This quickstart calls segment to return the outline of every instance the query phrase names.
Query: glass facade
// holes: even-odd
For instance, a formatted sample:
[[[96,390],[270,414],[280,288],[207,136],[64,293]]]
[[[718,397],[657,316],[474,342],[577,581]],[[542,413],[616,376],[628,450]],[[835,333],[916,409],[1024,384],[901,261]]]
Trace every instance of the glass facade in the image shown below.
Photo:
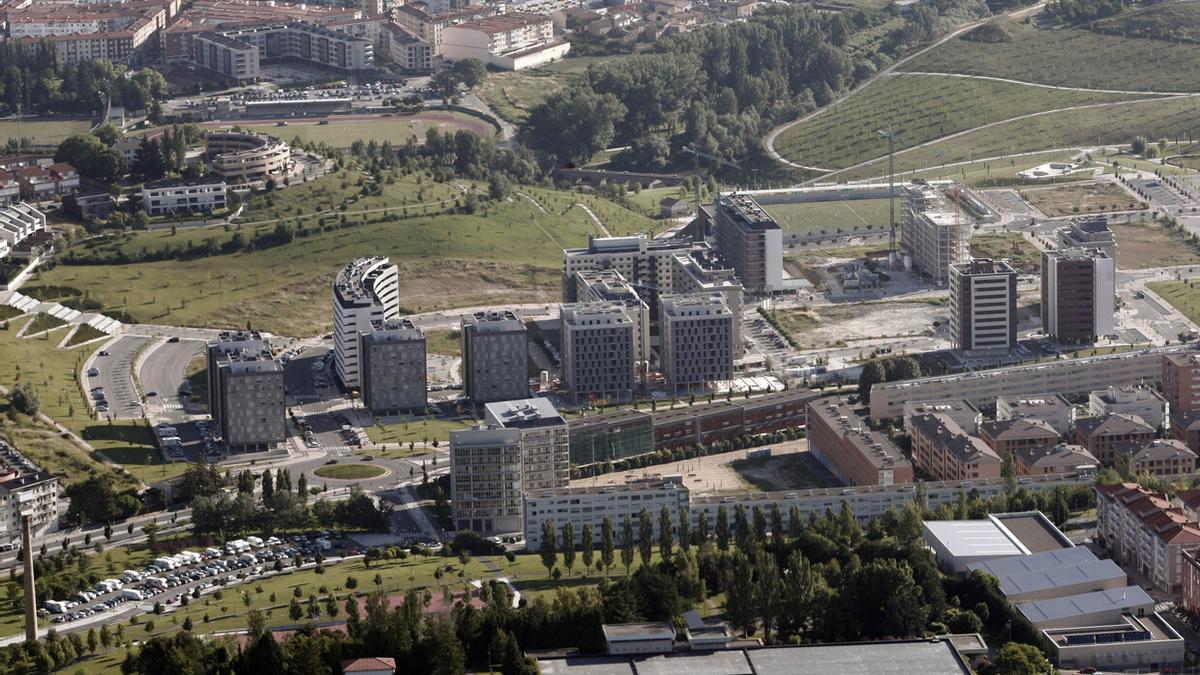
[[[569,438],[571,464],[575,466],[585,466],[610,460],[618,460],[637,455],[654,452],[654,441],[652,423],[650,415],[645,415],[639,418],[628,419],[609,423],[582,423],[571,426]]]

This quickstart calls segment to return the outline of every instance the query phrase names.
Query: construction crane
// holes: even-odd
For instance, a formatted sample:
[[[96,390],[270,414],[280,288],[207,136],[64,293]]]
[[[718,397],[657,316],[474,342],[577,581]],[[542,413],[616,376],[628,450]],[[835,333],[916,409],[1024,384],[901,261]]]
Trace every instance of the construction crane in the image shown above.
[[[902,138],[889,127],[887,129],[875,130],[878,134],[887,140],[888,154],[889,198],[889,216],[890,230],[889,253],[895,254],[897,243],[897,226],[895,212],[895,185],[894,162],[894,146],[897,141],[902,142]]]
[[[734,162],[726,160],[718,156],[699,150],[693,145],[689,145],[681,148],[682,151],[692,154],[694,159],[694,171],[698,172],[699,164],[699,158],[703,157],[709,160],[714,168],[721,165],[730,166],[741,171],[741,166]],[[697,173],[697,179],[695,187],[695,193],[697,212],[697,229],[704,229],[698,224],[701,222],[699,217],[701,201],[700,192],[700,184]],[[699,239],[703,238],[704,232],[697,232],[695,238]],[[719,181],[718,186],[717,193],[714,197],[714,204],[719,194]]]

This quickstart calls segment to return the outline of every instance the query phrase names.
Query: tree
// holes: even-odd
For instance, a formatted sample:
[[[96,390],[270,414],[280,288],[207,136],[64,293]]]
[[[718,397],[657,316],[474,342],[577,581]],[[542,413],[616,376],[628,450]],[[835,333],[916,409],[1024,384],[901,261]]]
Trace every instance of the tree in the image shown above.
[[[809,562],[800,551],[793,551],[788,558],[787,572],[783,577],[780,588],[779,609],[779,632],[783,638],[794,636],[804,637],[808,624],[814,613],[815,588],[816,578]]]
[[[284,658],[283,654],[271,631],[263,631],[241,657],[239,671],[249,673],[285,673]]]
[[[633,530],[631,519],[629,515],[625,514],[622,519],[621,542],[621,561],[626,570],[627,577],[634,560],[634,553]]]
[[[564,565],[568,571],[570,577],[575,559],[576,550],[574,524],[568,520],[563,526],[562,531],[562,545],[563,561]]]
[[[726,615],[734,628],[741,630],[744,635],[748,635],[754,631],[756,620],[754,600],[755,596],[755,589],[750,561],[744,552],[739,550],[734,553],[726,575]]]
[[[98,637],[95,628],[90,628],[87,634],[87,645],[89,653],[95,654],[98,648]]]
[[[641,561],[643,567],[649,565],[651,560],[653,547],[653,522],[650,514],[644,507],[639,513],[639,531],[638,548]]]
[[[591,523],[585,523],[582,529],[581,544],[581,556],[583,564],[585,576],[592,566],[594,557],[594,533]]]
[[[614,552],[615,546],[614,525],[611,516],[605,516],[602,522],[601,543],[601,561],[605,569],[605,574],[607,576],[615,559]]]
[[[299,621],[304,615],[304,610],[296,598],[293,598],[289,605],[289,617],[295,621]]]
[[[429,623],[422,643],[423,649],[428,659],[426,672],[436,675],[460,675],[464,673],[466,657],[462,643],[454,631],[454,626],[445,621],[436,620]]]
[[[547,568],[548,576],[551,575],[557,560],[556,539],[557,533],[552,519],[548,519],[543,523],[541,544],[539,552],[543,565]]]
[[[878,360],[873,359],[864,364],[858,380],[858,393],[860,400],[869,404],[871,387],[875,384],[882,383],[885,379],[884,369]]]
[[[556,157],[565,163],[582,163],[610,144],[614,135],[615,123],[626,115],[626,107],[613,94],[600,94],[585,85],[579,84],[554,93],[532,110],[521,132],[523,142],[530,147]]]
[[[308,482],[305,474],[301,473],[297,480],[297,495],[302,503],[308,500]]]
[[[669,508],[665,505],[661,507],[659,518],[659,546],[660,556],[663,561],[668,561],[672,555],[673,530]]]
[[[9,394],[9,401],[11,406],[18,412],[22,414],[31,416],[37,414],[40,407],[40,397],[35,387],[30,383],[19,383],[12,387]]]
[[[274,483],[271,470],[267,469],[261,474],[261,493],[263,504],[267,505],[271,503],[271,498],[274,492]]]
[[[998,650],[994,663],[981,669],[982,675],[1042,675],[1056,672],[1052,665],[1037,647],[1029,644],[1010,642],[1005,644]]]
[[[728,513],[724,505],[718,507],[716,519],[715,534],[718,549],[722,551],[728,551],[730,540]]]
[[[761,624],[765,642],[772,643],[772,631],[776,626],[780,610],[780,591],[781,581],[778,569],[774,557],[760,551],[756,556],[753,601],[758,619]]]
[[[678,522],[678,538],[681,551],[687,554],[690,550],[691,543],[690,514],[689,510],[686,506],[679,508],[677,516]]]
[[[502,675],[538,675],[539,671],[536,660],[526,656],[522,653],[515,637],[512,633],[508,633],[503,649],[500,671]]]
[[[1006,497],[1010,498],[1015,495],[1019,487],[1019,480],[1015,465],[1015,453],[1004,453],[1002,460],[1002,477],[1004,481],[1004,492]]]
[[[455,79],[469,89],[473,89],[482,83],[486,79],[487,73],[485,66],[479,59],[470,58],[458,59],[453,63],[450,69]]]

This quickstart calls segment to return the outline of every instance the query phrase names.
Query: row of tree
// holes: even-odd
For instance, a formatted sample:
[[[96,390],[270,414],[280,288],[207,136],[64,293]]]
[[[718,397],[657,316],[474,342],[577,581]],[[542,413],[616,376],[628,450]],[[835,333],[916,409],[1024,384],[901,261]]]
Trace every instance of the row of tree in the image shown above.
[[[122,105],[131,110],[148,110],[166,91],[166,79],[157,71],[149,68],[129,73],[126,68],[102,59],[88,59],[65,66],[57,61],[56,50],[50,41],[28,44],[17,41],[9,41],[0,46],[0,110],[4,115],[21,114],[27,115],[59,113],[69,115],[88,115],[104,111],[107,105]]]

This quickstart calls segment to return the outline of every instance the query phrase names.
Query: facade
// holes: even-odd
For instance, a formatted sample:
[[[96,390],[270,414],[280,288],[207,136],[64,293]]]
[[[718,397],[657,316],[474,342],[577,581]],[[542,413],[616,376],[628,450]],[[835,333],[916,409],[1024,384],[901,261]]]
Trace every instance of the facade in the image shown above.
[[[606,652],[609,656],[628,655],[662,654],[674,651],[675,627],[670,623],[660,622],[655,623],[603,624],[602,629],[605,638]]]
[[[538,66],[565,57],[571,48],[569,42],[555,39],[552,19],[547,16],[516,11],[509,11],[501,14],[447,26],[441,29],[440,54],[445,58],[454,60],[472,58],[501,69],[514,70]]]
[[[620,303],[634,325],[633,351],[635,378],[640,380],[646,375],[651,354],[651,346],[650,309],[640,295],[624,278],[620,273],[612,269],[584,270],[575,273],[575,298],[582,303]]]
[[[680,295],[661,295],[660,319],[661,323],[660,368],[669,386],[676,392],[707,387],[711,382],[731,380],[733,373],[734,347],[734,318],[722,294]]]
[[[1049,391],[1063,394],[1084,393],[1109,387],[1139,384],[1155,387],[1163,381],[1163,355],[1168,354],[1191,354],[1194,348],[1176,345],[1132,352],[1063,360],[965,373],[959,373],[877,384],[871,388],[870,412],[873,419],[881,420],[901,416],[905,401],[918,400],[965,399],[978,406],[987,405],[1000,396],[1029,396]]]
[[[461,325],[462,360],[464,391],[467,398],[476,404],[525,398],[529,391],[527,332],[523,323],[510,311],[487,311],[463,317]]]
[[[1191,412],[1172,413],[1169,437],[1181,441],[1194,451],[1200,451],[1200,411],[1189,411]]]
[[[1131,446],[1137,450],[1154,439],[1156,431],[1138,416],[1119,413],[1113,413],[1102,417],[1086,418],[1076,421],[1076,442],[1085,447],[1102,463],[1109,466],[1116,465],[1123,454],[1129,452]]]
[[[651,414],[635,410],[625,410],[571,419],[568,423],[570,462],[573,466],[587,466],[652,453],[655,449],[654,434]]]
[[[967,243],[959,215],[946,200],[943,191],[954,186],[948,181],[929,182],[925,181],[915,181],[911,184],[903,186],[901,205],[901,247],[910,260],[913,270],[930,278],[937,286],[946,286],[949,282],[949,266],[967,262]]]
[[[1173,439],[1154,439],[1131,453],[1130,466],[1134,474],[1139,475],[1145,473],[1162,477],[1189,475],[1196,471],[1197,454],[1181,441]]]
[[[1017,274],[1007,262],[988,259],[973,259],[968,262],[950,265],[949,272],[951,319],[950,324],[952,339],[958,351],[971,352],[986,350],[1008,350],[1016,346],[1016,288]]]
[[[423,7],[413,4],[404,4],[394,7],[394,18],[396,22],[432,45],[435,57],[442,55],[443,32],[448,27],[497,15],[497,7],[488,4],[459,7],[451,7],[449,2],[443,7],[434,5]]]
[[[776,221],[749,195],[734,193],[717,197],[715,208],[715,235],[718,251],[730,263],[744,287],[754,293],[766,293],[783,289],[782,266],[782,230]]]
[[[223,442],[232,451],[256,451],[272,449],[287,438],[284,374],[282,366],[272,355],[270,345],[257,332],[221,333],[216,341],[208,345],[208,377],[210,413],[221,431]]]
[[[583,397],[611,400],[626,400],[632,398],[634,385],[636,326],[621,302],[598,302],[565,305],[561,308],[560,323],[562,373],[565,385],[576,398]]]
[[[1112,413],[1123,413],[1137,416],[1156,429],[1166,429],[1168,405],[1161,395],[1152,388],[1144,386],[1125,386],[1123,387],[1110,387],[1106,389],[1091,392],[1089,396],[1089,411],[1092,417],[1100,417]]]
[[[1161,383],[1164,397],[1168,403],[1171,415],[1190,412],[1200,408],[1200,358],[1193,352],[1164,354],[1162,358]]]
[[[539,550],[541,545],[541,528],[545,521],[552,520],[558,532],[566,522],[571,522],[577,537],[581,539],[584,525],[591,525],[595,545],[601,544],[603,521],[610,518],[618,535],[621,522],[626,516],[636,523],[643,508],[653,515],[654,541],[659,537],[659,513],[665,506],[676,524],[681,510],[689,505],[689,490],[678,482],[640,481],[620,485],[569,487],[539,491],[527,491],[524,496],[523,507],[525,525],[524,536],[528,550]],[[635,525],[634,537],[640,536]]]
[[[1100,250],[1109,260],[1115,261],[1117,247],[1114,235],[1108,225],[1108,217],[1103,215],[1073,217],[1069,225],[1058,230],[1058,236],[1063,248],[1068,249]]]
[[[260,75],[260,65],[259,50],[253,44],[215,32],[203,32],[194,36],[191,41],[192,49],[192,64],[199,68],[222,76],[231,82],[244,83],[256,81]]]
[[[212,213],[226,208],[226,195],[228,186],[224,180],[203,177],[186,179],[165,179],[144,184],[141,193],[141,208],[150,215],[157,215],[179,213]]]
[[[46,232],[46,217],[44,213],[26,203],[22,202],[0,207],[0,247],[10,251],[16,249],[25,241],[41,232]]]
[[[1054,445],[1045,445],[1020,449],[1014,452],[1015,467],[1019,476],[1026,476],[1092,473],[1098,468],[1099,461],[1082,445],[1059,443]]]
[[[743,299],[744,289],[734,270],[721,255],[704,242],[695,242],[687,252],[676,253],[672,258],[673,264],[672,285],[671,292],[681,294],[719,293],[725,297],[726,304],[733,316],[733,341],[735,357],[742,354],[743,341],[742,334]]]
[[[1103,663],[1106,671],[1128,672],[1132,671],[1167,672],[1169,667],[1184,664],[1186,648],[1184,640],[1160,614],[1151,612],[1146,614],[1121,614],[1117,622],[1104,625],[1045,629],[1040,632],[1050,648],[1052,662],[1065,670],[1074,670],[1095,663]]]
[[[1113,333],[1116,289],[1114,260],[1099,249],[1062,249],[1042,252],[1041,273],[1041,310],[1042,326],[1046,333],[1059,342],[1091,343],[1100,337]]]
[[[359,388],[362,384],[359,358],[360,334],[370,329],[373,322],[399,319],[398,268],[386,257],[376,256],[356,259],[342,268],[334,280],[332,288],[332,304],[334,331],[334,371],[345,388],[350,389]]]
[[[520,431],[520,441],[522,448],[522,485],[525,490],[553,489],[568,485],[570,478],[569,453],[569,432],[566,422],[548,400],[543,398],[527,398],[529,399],[488,403],[484,407],[484,425],[495,428],[514,429]]]
[[[20,537],[22,528],[22,515],[30,515],[33,534],[40,534],[57,529],[59,516],[59,478],[40,469],[15,448],[0,439],[0,541],[9,542]]]
[[[948,415],[937,413],[921,413],[913,416],[907,423],[911,429],[912,455],[915,464],[938,480],[958,480],[1001,477],[1002,458],[978,437],[968,434]]]
[[[52,163],[40,163],[30,166],[23,166],[12,171],[11,176],[17,182],[18,190],[21,199],[32,201],[40,201],[52,199],[57,196],[72,194],[79,190],[80,182],[79,174],[73,166],[66,162]],[[9,196],[7,200],[11,201],[11,185],[6,181],[5,189]]]
[[[986,444],[994,450],[1003,458],[1023,449],[1059,444],[1060,436],[1055,429],[1042,420],[1029,418],[1016,418],[1018,419],[999,420],[982,424],[980,428],[980,435]]]
[[[264,134],[229,131],[216,131],[206,133],[206,151],[213,173],[235,183],[256,181],[285,176],[292,164],[290,147],[278,138]]]
[[[381,32],[379,44],[380,48],[379,55],[394,64],[403,71],[415,73],[426,73],[433,70],[434,45],[397,23],[386,22]]]
[[[960,400],[920,401],[912,401],[904,403],[903,416],[905,427],[905,433],[911,435],[910,420],[915,415],[937,413],[948,417],[967,433],[976,434],[982,422],[982,415],[978,408],[966,401]]]
[[[360,334],[359,351],[361,392],[364,406],[375,415],[391,415],[407,412],[424,411],[427,406],[427,368],[425,335],[407,319],[373,320],[369,328]]]
[[[1003,396],[996,399],[996,420],[1023,419],[1037,419],[1046,422],[1060,435],[1067,435],[1071,432],[1075,419],[1074,407],[1061,394],[1040,394],[1024,396]]]
[[[848,405],[836,399],[822,399],[808,404],[808,436],[810,452],[846,485],[888,485],[913,482],[913,466],[905,459],[901,450],[885,436],[868,428],[865,422],[854,413]]]
[[[1181,603],[1182,609],[1194,617],[1200,613],[1200,560],[1195,551],[1181,551]]]
[[[259,77],[260,64],[286,60],[298,61],[342,72],[356,72],[371,69],[374,65],[374,47],[370,40],[326,28],[315,23],[294,22],[260,25],[197,34],[192,38],[193,65],[235,82],[242,82]]]
[[[1170,592],[1177,592],[1182,584],[1182,551],[1195,552],[1200,545],[1200,527],[1188,518],[1184,509],[1174,506],[1166,497],[1132,483],[1096,486],[1097,500],[1097,525],[1098,541],[1109,550],[1114,559],[1126,566],[1131,567],[1150,580],[1155,589]]]

